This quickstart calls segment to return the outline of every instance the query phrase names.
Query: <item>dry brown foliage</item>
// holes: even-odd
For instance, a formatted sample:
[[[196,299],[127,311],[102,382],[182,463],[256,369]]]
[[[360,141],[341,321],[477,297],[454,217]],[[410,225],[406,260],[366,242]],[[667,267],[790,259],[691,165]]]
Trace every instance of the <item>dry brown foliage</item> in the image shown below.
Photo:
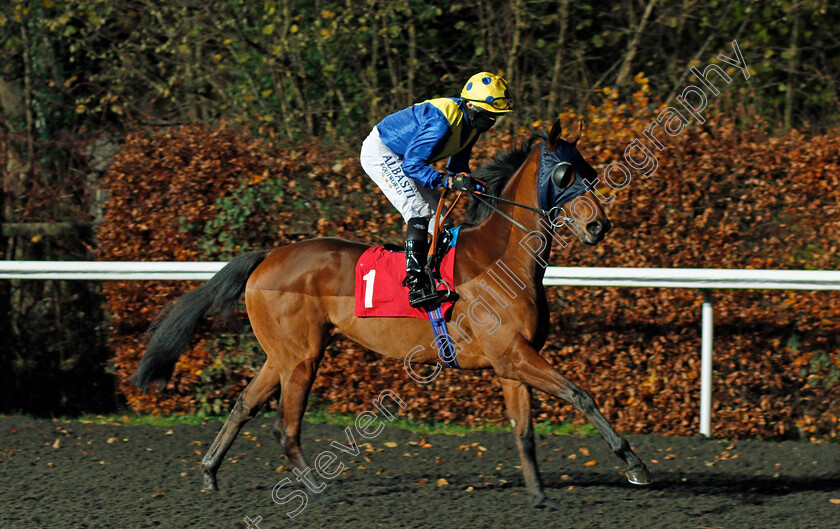
[[[554,251],[551,264],[570,266],[838,269],[840,224],[840,133],[772,135],[761,122],[739,129],[712,108],[706,126],[692,125],[658,154],[659,170],[647,180],[635,172],[631,186],[617,193],[607,212],[615,227],[606,241],[592,250],[576,244]],[[220,214],[217,200],[235,189],[258,188],[266,179],[282,179],[285,195],[270,207],[252,212],[235,234],[243,240],[238,249],[278,246],[307,236],[338,235],[378,243],[400,241],[403,223],[352,158],[336,156],[312,144],[283,149],[232,130],[191,125],[154,137],[133,135],[109,172],[109,214],[100,234],[103,260],[218,260],[220,254],[199,246],[205,224]],[[700,292],[672,289],[565,288],[551,288],[552,330],[543,354],[563,373],[587,388],[619,431],[689,435],[699,428]],[[836,438],[840,401],[840,295],[831,292],[729,291],[715,293],[715,340],[714,435],[732,437],[797,437]],[[331,347],[312,391],[335,412],[363,410],[380,390],[396,388],[407,404],[407,417],[473,423],[502,420],[502,393],[490,372],[447,372],[426,387],[410,381],[399,362],[380,359],[350,343],[340,342]],[[203,327],[194,347],[183,358],[167,391],[141,395],[126,381],[142,352],[141,334],[160,308],[193,284],[158,282],[116,282],[105,285],[114,327],[115,364],[121,388],[133,410],[163,413],[196,411],[195,387],[203,371],[230,352],[212,349],[212,329]],[[647,124],[644,118],[628,125],[628,115],[656,115],[642,92],[634,105],[619,105],[608,97],[588,114],[587,130],[578,148],[599,171],[622,154],[627,143]],[[569,406],[538,394],[534,409],[540,420],[583,420]],[[227,382],[207,391],[228,405],[254,372],[244,368],[227,373]],[[475,149],[478,161],[515,141],[509,134],[492,134]],[[578,117],[564,114],[567,124]]]

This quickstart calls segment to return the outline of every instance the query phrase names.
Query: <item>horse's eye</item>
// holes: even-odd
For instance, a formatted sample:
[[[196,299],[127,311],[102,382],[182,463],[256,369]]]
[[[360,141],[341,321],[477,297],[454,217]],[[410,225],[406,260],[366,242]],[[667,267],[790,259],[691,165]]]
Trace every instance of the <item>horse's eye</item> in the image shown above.
[[[575,176],[575,170],[569,162],[560,162],[552,169],[550,177],[552,184],[559,189],[564,189],[570,186],[574,182]]]

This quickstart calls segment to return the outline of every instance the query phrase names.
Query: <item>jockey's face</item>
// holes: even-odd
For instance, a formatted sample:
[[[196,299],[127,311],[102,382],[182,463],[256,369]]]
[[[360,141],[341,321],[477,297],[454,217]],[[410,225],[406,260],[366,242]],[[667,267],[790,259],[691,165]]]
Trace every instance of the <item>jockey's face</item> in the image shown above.
[[[470,102],[467,102],[468,113],[467,113],[469,120],[471,126],[480,132],[484,132],[493,127],[497,119],[497,115],[477,107]]]

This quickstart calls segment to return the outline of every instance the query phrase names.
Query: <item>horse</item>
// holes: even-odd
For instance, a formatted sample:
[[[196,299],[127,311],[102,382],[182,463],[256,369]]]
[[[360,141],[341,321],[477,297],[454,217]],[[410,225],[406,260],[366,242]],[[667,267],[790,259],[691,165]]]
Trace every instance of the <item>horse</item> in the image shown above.
[[[477,193],[458,236],[453,285],[460,297],[451,312],[450,325],[458,328],[457,363],[461,369],[492,368],[501,381],[505,403],[519,453],[525,485],[534,507],[557,508],[546,496],[536,459],[531,407],[532,387],[568,402],[587,417],[626,466],[625,475],[631,484],[646,485],[652,483],[648,468],[602,414],[593,398],[581,387],[566,378],[538,353],[546,341],[549,323],[549,309],[542,281],[553,239],[566,243],[553,229],[563,225],[583,244],[593,246],[602,241],[612,225],[592,193],[598,175],[576,148],[583,126],[563,140],[561,123],[557,119],[544,141],[533,139],[499,155],[474,174],[485,179],[484,196]],[[161,312],[153,326],[147,348],[131,381],[144,392],[153,381],[167,382],[199,319],[214,306],[230,312],[244,291],[246,309],[254,334],[267,356],[263,366],[238,397],[228,417],[202,461],[204,490],[218,491],[216,475],[226,453],[243,425],[274,395],[279,392],[279,412],[273,429],[293,469],[305,474],[309,466],[301,448],[301,424],[311,386],[331,335],[337,332],[377,354],[411,363],[440,366],[436,349],[414,347],[433,342],[429,322],[416,318],[360,318],[354,316],[354,273],[357,261],[370,245],[339,238],[315,238],[268,250],[237,255],[205,284],[181,297]],[[502,304],[501,314],[488,305],[491,298]]]

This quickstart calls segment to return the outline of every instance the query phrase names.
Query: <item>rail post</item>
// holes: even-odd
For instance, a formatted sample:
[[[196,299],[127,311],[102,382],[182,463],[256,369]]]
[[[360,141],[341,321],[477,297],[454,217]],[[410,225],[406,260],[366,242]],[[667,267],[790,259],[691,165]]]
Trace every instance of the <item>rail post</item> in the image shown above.
[[[713,351],[713,299],[711,291],[704,289],[703,294],[701,330],[701,393],[700,416],[700,433],[708,437],[711,433],[712,387],[713,365],[712,361]]]

